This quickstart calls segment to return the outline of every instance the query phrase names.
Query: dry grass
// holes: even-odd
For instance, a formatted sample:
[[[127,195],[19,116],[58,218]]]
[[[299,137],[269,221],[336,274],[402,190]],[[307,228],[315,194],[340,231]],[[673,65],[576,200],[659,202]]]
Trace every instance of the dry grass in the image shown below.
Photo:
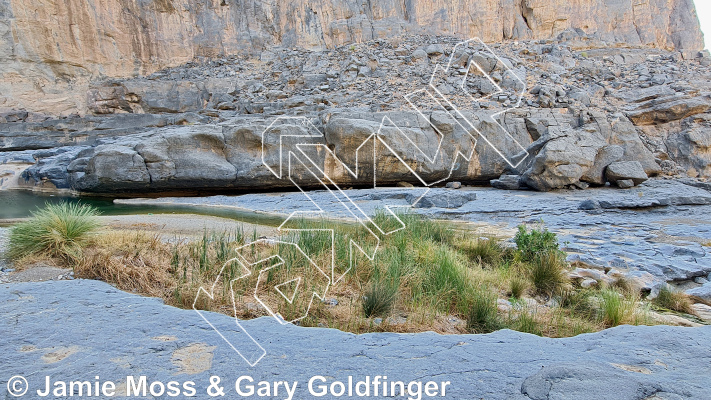
[[[565,337],[598,330],[621,323],[645,323],[636,306],[636,300],[627,294],[625,282],[607,291],[575,289],[568,285],[560,255],[546,244],[544,253],[534,254],[529,262],[516,249],[505,249],[496,238],[471,238],[469,232],[457,232],[445,223],[427,221],[411,215],[404,215],[408,229],[388,236],[372,262],[361,254],[356,254],[354,266],[338,284],[328,289],[327,298],[337,300],[338,304],[327,304],[316,299],[308,310],[311,291],[316,291],[329,281],[319,268],[330,272],[330,234],[290,232],[280,239],[299,244],[305,254],[289,243],[276,245],[238,231],[227,234],[206,233],[198,240],[167,243],[161,237],[135,229],[102,231],[83,247],[81,260],[74,265],[76,277],[104,280],[126,291],[163,298],[167,304],[191,309],[200,288],[214,288],[214,299],[201,296],[195,305],[201,309],[216,311],[246,319],[268,315],[254,298],[254,293],[287,321],[296,320],[303,326],[325,326],[355,333],[376,332],[417,332],[432,331],[444,333],[486,332],[506,328],[551,337]],[[351,226],[338,226],[335,261],[340,268],[349,264],[348,242],[352,239],[372,250],[375,243],[364,230]],[[273,286],[300,277],[307,286],[291,303],[273,290]],[[557,299],[559,306],[528,307],[524,300],[530,288]],[[332,227],[330,223],[297,221],[294,229]],[[515,307],[511,312],[497,310],[497,299],[510,297]],[[233,260],[242,245],[241,257],[252,273]],[[391,222],[379,215],[381,226]],[[555,238],[547,232],[546,241]]]
[[[653,304],[661,308],[684,313],[689,314],[693,314],[692,303],[690,296],[689,296],[684,293],[665,286],[660,291],[656,298],[653,300]]]
[[[144,233],[140,231],[112,231],[98,235],[89,246],[85,247],[83,259],[74,266],[75,276],[81,278],[102,280],[110,283],[123,290],[134,292],[150,296],[166,298],[168,294],[175,286],[175,280],[170,270],[170,264],[165,262],[170,258],[170,247],[162,242],[158,236]]]

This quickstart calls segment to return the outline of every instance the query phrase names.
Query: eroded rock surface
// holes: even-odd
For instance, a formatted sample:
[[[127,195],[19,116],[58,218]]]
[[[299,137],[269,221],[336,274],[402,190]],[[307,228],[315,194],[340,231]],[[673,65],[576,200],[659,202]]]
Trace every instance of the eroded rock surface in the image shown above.
[[[76,280],[52,282],[0,285],[0,310],[7,318],[0,319],[0,332],[4,339],[0,345],[0,365],[4,371],[26,376],[32,389],[42,387],[45,375],[69,380],[91,371],[90,380],[96,375],[116,381],[150,370],[149,380],[192,380],[200,390],[195,398],[206,399],[210,376],[221,376],[227,398],[237,396],[233,381],[246,373],[255,379],[299,381],[295,398],[309,397],[307,382],[314,375],[328,376],[335,380],[347,381],[349,375],[361,380],[366,376],[386,375],[390,380],[422,380],[451,381],[446,397],[456,398],[517,399],[585,398],[590,399],[640,400],[653,398],[670,399],[706,399],[711,393],[706,377],[711,374],[708,362],[711,351],[705,344],[711,339],[711,327],[689,328],[662,326],[623,326],[596,333],[564,339],[551,339],[505,330],[486,335],[438,335],[430,333],[403,335],[390,333],[355,335],[330,329],[281,326],[271,316],[243,322],[245,329],[266,348],[267,355],[252,369],[192,310],[183,310],[163,305],[160,300],[128,294],[99,281]],[[221,330],[235,330],[234,318],[214,313],[210,318]],[[3,383],[0,392],[4,397],[7,389]]]

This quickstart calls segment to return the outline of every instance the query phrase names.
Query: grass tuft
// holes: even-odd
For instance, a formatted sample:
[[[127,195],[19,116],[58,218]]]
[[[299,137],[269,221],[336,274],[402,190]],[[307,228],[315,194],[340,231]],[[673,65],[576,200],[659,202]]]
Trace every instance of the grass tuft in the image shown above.
[[[660,291],[657,297],[653,299],[653,304],[659,307],[666,309],[689,314],[693,314],[692,303],[688,295],[682,292],[664,286]]]
[[[100,224],[96,218],[98,211],[92,207],[76,203],[63,203],[53,204],[47,203],[44,208],[34,212],[29,220],[13,226],[10,231],[7,255],[10,259],[16,260],[29,256],[44,256],[55,259],[66,264],[78,262],[82,255],[82,248],[89,240]]]
[[[391,312],[397,297],[397,287],[386,283],[378,282],[372,282],[364,294],[363,303],[363,311],[366,317],[379,316],[386,316]]]
[[[464,245],[460,247],[471,260],[479,264],[489,266],[496,266],[502,263],[504,258],[505,250],[499,241],[495,238],[480,237],[472,240],[467,241]]]
[[[467,328],[473,333],[489,333],[500,329],[504,326],[498,315],[497,300],[497,295],[486,288],[480,287],[472,290],[468,298],[469,305],[466,316]]]
[[[519,313],[516,317],[511,319],[509,323],[511,329],[521,332],[533,334],[540,336],[544,335],[541,326],[541,322],[539,322],[535,313],[533,312],[524,311]]]
[[[614,290],[610,289],[605,289],[600,291],[600,301],[601,318],[604,324],[609,327],[617,326],[626,323],[634,323],[636,311],[636,299],[626,297]]]
[[[518,299],[522,298],[527,292],[529,288],[529,282],[521,276],[515,276],[510,279],[509,285],[509,293],[511,297]]]
[[[565,289],[569,282],[562,260],[558,253],[554,251],[550,251],[546,253],[537,255],[530,265],[530,275],[531,281],[537,294],[549,296],[560,292]]]

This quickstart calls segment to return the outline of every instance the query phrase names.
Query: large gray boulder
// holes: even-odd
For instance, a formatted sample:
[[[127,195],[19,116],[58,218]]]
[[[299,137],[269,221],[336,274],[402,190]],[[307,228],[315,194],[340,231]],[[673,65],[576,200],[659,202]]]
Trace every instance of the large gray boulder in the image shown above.
[[[621,162],[614,162],[607,166],[605,173],[606,178],[611,182],[615,183],[622,180],[632,180],[635,185],[639,185],[648,179],[648,177],[640,163],[636,161],[623,161]]]
[[[210,93],[205,87],[204,83],[191,81],[158,81],[140,79],[127,81],[121,84],[109,84],[90,89],[87,94],[87,106],[94,114],[111,114],[116,112],[143,113],[182,113],[192,111],[199,111],[205,108],[210,98]]]
[[[133,148],[119,145],[103,145],[96,148],[91,158],[86,162],[86,166],[78,178],[75,187],[80,190],[91,189],[98,187],[105,188],[109,191],[131,190],[137,188],[147,188],[151,182],[151,178],[147,169],[145,161],[141,155]]]
[[[625,152],[623,147],[616,145],[609,145],[600,149],[595,158],[593,165],[581,176],[580,180],[593,184],[602,185],[606,182],[604,171],[612,163],[618,161],[623,158]]]
[[[545,146],[535,157],[529,169],[524,172],[522,179],[527,186],[542,191],[547,191],[568,186],[577,183],[589,169],[593,167],[597,155],[600,149],[607,145],[604,139],[597,131],[589,132],[568,127],[561,129],[549,130],[548,136],[541,139],[546,141]]]

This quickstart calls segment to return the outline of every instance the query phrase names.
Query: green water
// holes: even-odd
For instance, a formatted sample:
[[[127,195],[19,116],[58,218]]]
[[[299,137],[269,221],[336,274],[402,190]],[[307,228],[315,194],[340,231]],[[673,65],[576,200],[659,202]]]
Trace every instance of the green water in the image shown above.
[[[195,206],[166,206],[158,205],[154,206],[140,205],[114,204],[113,199],[107,198],[85,197],[75,197],[63,195],[54,195],[24,191],[14,191],[0,191],[0,219],[8,219],[29,217],[32,212],[48,203],[71,202],[91,205],[99,210],[102,215],[166,214],[193,214],[214,216],[228,218],[247,223],[270,226],[278,226],[283,222],[284,218],[280,216],[273,216],[245,211]]]

